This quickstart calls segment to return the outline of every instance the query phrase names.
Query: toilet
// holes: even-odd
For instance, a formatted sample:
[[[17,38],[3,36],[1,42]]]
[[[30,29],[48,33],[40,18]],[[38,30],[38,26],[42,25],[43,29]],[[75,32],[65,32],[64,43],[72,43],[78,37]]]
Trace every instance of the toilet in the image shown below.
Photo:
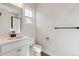
[[[35,44],[31,46],[31,56],[41,56],[42,48],[42,46],[38,44]]]

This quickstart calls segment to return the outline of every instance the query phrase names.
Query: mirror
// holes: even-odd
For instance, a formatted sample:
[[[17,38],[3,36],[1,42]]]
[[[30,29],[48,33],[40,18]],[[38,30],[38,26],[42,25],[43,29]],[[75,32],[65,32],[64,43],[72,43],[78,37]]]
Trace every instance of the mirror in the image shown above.
[[[17,15],[10,12],[9,11],[2,8],[0,8],[0,35],[4,34],[3,35],[9,34],[9,33],[13,28],[16,33],[20,33],[20,18],[16,17],[14,17],[15,16]],[[12,21],[12,16],[13,18],[13,19]]]
[[[12,28],[15,32],[16,33],[20,33],[20,19],[21,18],[12,16],[11,19],[11,30]]]

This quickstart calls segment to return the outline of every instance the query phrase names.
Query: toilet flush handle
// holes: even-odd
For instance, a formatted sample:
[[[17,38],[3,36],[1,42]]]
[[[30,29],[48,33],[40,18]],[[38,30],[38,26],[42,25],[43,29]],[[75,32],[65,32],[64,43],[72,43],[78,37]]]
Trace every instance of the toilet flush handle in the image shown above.
[[[51,37],[46,37],[46,40],[49,40],[50,38]]]

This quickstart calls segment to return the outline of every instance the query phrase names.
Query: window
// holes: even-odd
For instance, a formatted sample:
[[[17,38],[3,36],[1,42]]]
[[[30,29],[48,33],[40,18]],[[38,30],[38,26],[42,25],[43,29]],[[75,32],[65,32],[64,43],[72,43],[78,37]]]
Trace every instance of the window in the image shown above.
[[[26,9],[25,10],[25,23],[29,23],[32,24],[33,20],[32,14],[32,10]]]

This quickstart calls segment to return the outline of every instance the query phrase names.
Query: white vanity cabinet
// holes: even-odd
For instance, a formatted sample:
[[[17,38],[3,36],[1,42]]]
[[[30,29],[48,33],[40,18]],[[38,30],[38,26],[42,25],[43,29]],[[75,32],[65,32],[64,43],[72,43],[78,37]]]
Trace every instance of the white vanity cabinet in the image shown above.
[[[27,46],[26,46],[19,48],[17,51],[17,56],[27,56],[28,54],[28,48],[30,47]]]
[[[17,50],[12,50],[8,52],[3,54],[3,55],[0,56],[17,56]]]
[[[27,46],[23,46],[25,47],[18,48],[14,50],[12,50],[2,55],[5,56],[27,56],[27,50],[28,52],[27,48],[28,50]]]
[[[5,41],[8,43],[0,45],[0,55],[3,56],[29,56],[30,54],[30,47],[33,43],[34,45],[34,40],[29,38],[24,38],[26,39],[17,39],[10,41]]]

